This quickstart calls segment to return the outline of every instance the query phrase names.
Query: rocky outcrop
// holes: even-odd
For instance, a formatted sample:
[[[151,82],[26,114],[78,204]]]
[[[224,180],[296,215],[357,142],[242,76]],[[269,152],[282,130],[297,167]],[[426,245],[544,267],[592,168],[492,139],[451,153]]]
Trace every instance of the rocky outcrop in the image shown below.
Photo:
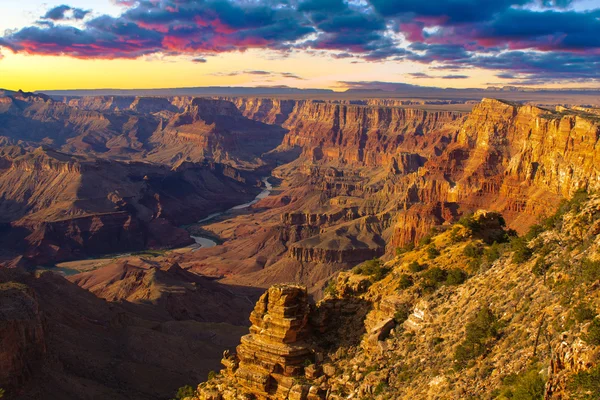
[[[22,387],[35,371],[39,368],[39,364],[46,351],[45,327],[37,299],[35,293],[27,286],[12,282],[0,283],[0,387],[10,390]]]
[[[566,398],[567,385],[572,376],[582,371],[586,371],[592,367],[593,363],[591,358],[592,354],[590,347],[580,339],[575,339],[564,334],[558,344],[556,344],[553,350],[553,354],[548,371],[548,379],[545,386],[544,400],[558,400]]]
[[[310,309],[306,288],[294,285],[277,285],[270,288],[259,300],[250,316],[251,326],[250,333],[242,338],[241,343],[237,348],[237,354],[225,354],[223,362],[226,368],[222,374],[230,380],[229,387],[225,389],[224,398],[237,398],[245,392],[261,399],[281,399],[290,398],[305,399],[310,387],[298,384],[294,378],[304,373],[306,362],[314,359],[311,347],[307,341],[309,333],[309,315]],[[206,399],[215,394],[215,388],[200,387],[199,399]]]

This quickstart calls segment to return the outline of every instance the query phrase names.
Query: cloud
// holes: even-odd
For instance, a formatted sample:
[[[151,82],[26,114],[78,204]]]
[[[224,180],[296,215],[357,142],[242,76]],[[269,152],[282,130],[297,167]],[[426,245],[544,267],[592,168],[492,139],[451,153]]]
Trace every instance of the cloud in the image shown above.
[[[260,70],[241,70],[243,71],[221,72],[213,73],[212,76],[226,76],[230,77],[235,76],[249,75],[264,78],[287,78],[291,79],[304,80],[302,77],[290,72],[279,72]]]
[[[467,79],[470,77],[467,75],[459,75],[455,74],[453,75],[447,75],[441,76],[442,79],[453,80]]]
[[[406,74],[414,78],[421,79],[428,79],[432,77],[429,74],[421,72],[416,72],[418,73],[412,73]]]
[[[207,63],[207,59],[205,58],[197,57],[199,58],[195,58],[191,60],[192,62],[197,63]]]
[[[576,11],[571,0],[402,0],[261,0],[111,0],[123,9],[118,17],[103,15],[90,18],[90,12],[66,4],[51,8],[37,24],[5,33],[0,39],[0,46],[21,53],[105,59],[134,58],[150,55],[183,55],[199,60],[214,54],[252,49],[271,50],[282,57],[296,51],[325,55],[334,58],[353,58],[354,62],[409,61],[426,64],[430,70],[458,71],[470,68],[490,69],[499,74],[512,74],[520,79],[540,79],[550,82],[597,79],[599,75],[597,62],[600,54],[600,8],[589,11]],[[468,79],[463,73],[440,76],[445,79]],[[274,75],[278,78],[303,79],[290,73]],[[267,74],[254,74],[243,70],[246,75],[271,76]]]
[[[41,18],[43,19],[57,21],[70,19],[79,20],[84,19],[90,12],[89,10],[85,10],[78,8],[73,8],[67,5],[59,5],[47,11],[47,13]]]

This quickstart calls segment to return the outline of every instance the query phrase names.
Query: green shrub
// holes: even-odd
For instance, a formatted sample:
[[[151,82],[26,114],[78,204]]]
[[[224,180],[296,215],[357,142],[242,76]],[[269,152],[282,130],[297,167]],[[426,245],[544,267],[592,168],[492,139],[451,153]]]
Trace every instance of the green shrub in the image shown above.
[[[176,397],[177,400],[181,400],[188,397],[192,397],[195,395],[195,391],[193,387],[189,385],[185,385],[187,386],[180,387],[177,392]]]
[[[415,246],[413,242],[411,242],[409,243],[403,247],[400,247],[396,248],[396,254],[397,256],[401,256],[401,255],[411,251],[414,250]]]
[[[501,246],[497,243],[499,242],[494,242],[491,246],[484,251],[485,258],[489,263],[493,263],[501,257]]]
[[[425,235],[427,236],[422,237],[419,241],[419,246],[425,246],[431,244],[433,235],[430,234]]]
[[[594,282],[600,279],[600,261],[592,261],[588,259],[584,259],[582,263],[582,277],[585,282]]]
[[[423,265],[417,262],[418,261],[414,261],[410,263],[408,267],[409,271],[413,273],[417,273],[422,271],[425,269],[425,265]]]
[[[530,241],[536,238],[542,233],[546,231],[546,228],[541,225],[532,225],[529,230],[525,236],[526,241]]]
[[[533,267],[532,270],[533,273],[538,276],[545,276],[550,267],[550,265],[545,261],[544,257],[539,257]]]
[[[460,228],[461,227],[455,226],[454,226],[450,232],[450,239],[452,243],[457,243],[464,239],[460,234],[459,236]]]
[[[1,387],[0,389],[0,398],[2,398],[4,396],[5,392]]]
[[[450,269],[447,273],[446,281],[445,281],[447,285],[459,285],[465,282],[467,278],[467,274],[461,269],[457,268],[452,268],[454,269]]]
[[[376,258],[375,259],[367,261],[353,269],[353,273],[367,276],[371,277],[373,281],[377,281],[382,279],[389,273],[389,269],[384,267],[382,261]]]
[[[433,245],[432,245],[428,247],[426,251],[429,259],[434,259],[440,255],[441,254],[439,250]]]
[[[214,370],[210,370],[212,371],[209,371],[208,375],[207,380],[210,381],[216,378],[217,374]]]
[[[545,386],[545,381],[539,372],[542,367],[538,364],[536,364],[531,366],[524,372],[520,374],[512,374],[506,377],[503,381],[503,386],[498,397],[500,399],[531,400],[539,400],[543,399]]]
[[[466,215],[459,219],[458,224],[459,224],[469,229],[474,233],[476,233],[480,231],[482,227],[480,222],[476,220],[475,221],[474,215],[471,213]]]
[[[375,387],[374,394],[376,396],[381,395],[382,393],[388,389],[388,384],[385,382],[381,382]]]
[[[599,398],[600,390],[600,366],[597,366],[589,370],[580,372],[574,376],[572,378],[568,383],[568,388],[571,393],[573,398],[591,400],[596,400]]]
[[[432,291],[438,288],[440,284],[446,281],[447,277],[447,272],[439,267],[432,267],[422,274],[421,288],[426,291]]]
[[[402,274],[399,279],[399,286],[398,284],[399,289],[400,289],[404,290],[414,285],[413,277],[407,274]]]
[[[514,253],[512,258],[512,262],[518,264],[522,263],[530,259],[532,255],[532,250],[528,248],[527,243],[524,238],[520,237],[515,237],[511,242],[511,248]]]
[[[573,313],[574,311],[574,317],[577,322],[581,323],[585,321],[592,320],[596,315],[596,313],[591,308],[586,305],[588,304],[580,303],[574,308]]]
[[[588,328],[587,334],[584,336],[584,340],[588,343],[592,345],[600,345],[600,318],[595,318],[591,323]]]
[[[476,245],[472,243],[468,243],[463,250],[463,254],[467,257],[472,258],[479,258],[483,253],[483,249]]]
[[[484,354],[486,350],[486,344],[490,338],[496,338],[498,334],[499,325],[496,317],[487,306],[478,312],[471,322],[468,323],[466,327],[465,339],[457,347],[455,351],[455,366],[460,369],[466,367],[470,361]]]
[[[328,284],[324,291],[325,295],[329,295],[330,296],[335,297],[338,295],[337,286],[335,280],[336,279],[331,279]]]
[[[399,325],[403,323],[403,322],[407,320],[412,312],[412,306],[409,304],[405,303],[405,304],[400,305],[397,309],[394,315],[394,319],[397,325]]]

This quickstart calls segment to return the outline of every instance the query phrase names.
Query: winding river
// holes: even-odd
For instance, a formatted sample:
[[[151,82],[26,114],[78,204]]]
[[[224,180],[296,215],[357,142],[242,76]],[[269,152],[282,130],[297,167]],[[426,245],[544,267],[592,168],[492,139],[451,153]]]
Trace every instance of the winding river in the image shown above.
[[[250,202],[239,205],[231,208],[223,212],[215,213],[211,214],[205,218],[197,222],[197,224],[203,224],[212,220],[218,217],[226,214],[232,211],[236,211],[245,209],[250,207],[270,195],[273,188],[272,184],[268,182],[269,177],[266,177],[261,180],[265,185],[265,189],[255,197],[255,199]],[[206,248],[214,247],[218,245],[218,243],[211,239],[207,237],[203,236],[190,236],[195,240],[196,244],[192,246],[194,247],[194,251],[199,249]]]

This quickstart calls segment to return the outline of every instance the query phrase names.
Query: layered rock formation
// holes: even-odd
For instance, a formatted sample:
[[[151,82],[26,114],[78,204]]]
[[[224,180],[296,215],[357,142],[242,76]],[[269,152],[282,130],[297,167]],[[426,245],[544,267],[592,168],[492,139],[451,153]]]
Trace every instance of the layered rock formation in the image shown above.
[[[220,211],[252,198],[261,190],[256,187],[256,178],[219,164],[183,164],[176,169],[145,163],[125,163],[72,156],[43,148],[30,152],[7,147],[1,159],[0,174],[0,191],[4,194],[0,206],[0,220],[4,225],[1,240],[6,253],[3,258],[11,257],[10,253],[20,252],[33,262],[43,263],[95,254],[187,245],[193,242],[187,232],[176,226],[196,221],[215,211]]]
[[[280,144],[285,131],[281,127],[265,124],[245,117],[231,101],[197,98],[192,101],[183,112],[173,117],[163,129],[159,129],[150,140],[155,148],[149,155],[152,160],[172,163],[182,159],[198,161],[207,158],[217,161],[245,167],[256,167],[265,163],[260,160],[261,155],[274,149]]]
[[[307,341],[309,332],[308,322],[310,309],[306,288],[294,285],[277,285],[270,288],[259,300],[250,316],[251,325],[250,334],[243,337],[235,355],[225,354],[223,362],[226,368],[222,373],[237,385],[231,385],[224,398],[236,398],[247,392],[260,399],[275,398],[305,398],[309,388],[298,384],[293,378],[303,373],[306,361],[312,362],[313,356],[311,348]],[[203,389],[200,398],[207,398],[214,395],[215,391],[211,386]]]

